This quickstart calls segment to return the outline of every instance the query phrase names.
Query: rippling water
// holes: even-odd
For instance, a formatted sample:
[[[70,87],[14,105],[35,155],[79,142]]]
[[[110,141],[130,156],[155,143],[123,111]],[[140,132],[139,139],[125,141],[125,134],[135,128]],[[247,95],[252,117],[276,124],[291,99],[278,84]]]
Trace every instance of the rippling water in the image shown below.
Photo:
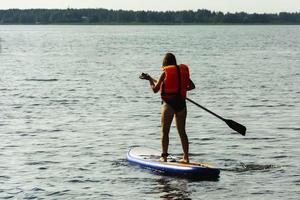
[[[0,175],[0,198],[7,199],[158,199],[299,199],[300,195],[300,107],[300,26],[0,26]],[[190,93],[189,97],[224,117],[233,119],[247,126],[248,130],[246,138],[234,133],[222,122],[191,104],[188,104],[187,130],[190,141],[191,160],[212,163],[221,168],[221,178],[217,181],[194,181],[162,176],[128,165],[125,159],[125,155],[130,146],[141,145],[160,149],[160,100],[158,95],[152,94],[147,83],[138,79],[138,75],[143,71],[159,77],[163,54],[168,51],[174,52],[180,63],[187,63],[190,67],[191,77],[196,85],[196,89]],[[173,126],[170,135],[170,152],[180,157],[181,149],[179,138]]]

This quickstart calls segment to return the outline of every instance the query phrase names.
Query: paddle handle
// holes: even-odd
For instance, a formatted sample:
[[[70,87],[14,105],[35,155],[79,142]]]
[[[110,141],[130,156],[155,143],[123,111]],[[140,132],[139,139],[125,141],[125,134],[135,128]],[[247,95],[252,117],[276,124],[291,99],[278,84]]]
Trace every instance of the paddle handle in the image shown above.
[[[192,103],[206,111],[220,119],[226,122],[226,119],[225,119],[217,114],[204,107],[192,100],[186,97],[186,101],[187,100]]]

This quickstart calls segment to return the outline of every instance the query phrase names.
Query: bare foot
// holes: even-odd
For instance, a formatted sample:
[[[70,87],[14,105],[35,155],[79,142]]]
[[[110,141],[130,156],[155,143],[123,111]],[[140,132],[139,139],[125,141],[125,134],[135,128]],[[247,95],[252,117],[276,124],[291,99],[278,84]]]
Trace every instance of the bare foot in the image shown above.
[[[189,163],[189,160],[185,159],[181,159],[177,162],[187,164]]]
[[[167,162],[167,157],[160,157],[159,161],[162,162]]]

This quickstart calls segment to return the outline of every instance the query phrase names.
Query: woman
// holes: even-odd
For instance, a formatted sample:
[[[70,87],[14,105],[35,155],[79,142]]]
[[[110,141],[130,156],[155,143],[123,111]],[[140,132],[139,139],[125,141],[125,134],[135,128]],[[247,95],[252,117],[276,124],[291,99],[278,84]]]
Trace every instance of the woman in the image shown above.
[[[162,103],[161,112],[161,138],[162,152],[161,156],[160,161],[166,162],[168,156],[169,134],[171,124],[174,117],[175,116],[176,127],[180,137],[183,150],[183,158],[179,162],[185,163],[189,163],[189,144],[187,135],[185,130],[186,118],[187,114],[186,103],[185,99],[187,91],[194,89],[195,87],[194,83],[190,79],[188,66],[183,64],[177,65],[175,56],[171,53],[167,53],[163,60],[163,66],[162,68],[163,72],[160,77],[158,81],[154,79],[148,74],[143,73],[140,77],[142,79],[148,80],[152,89],[154,93],[161,92]]]

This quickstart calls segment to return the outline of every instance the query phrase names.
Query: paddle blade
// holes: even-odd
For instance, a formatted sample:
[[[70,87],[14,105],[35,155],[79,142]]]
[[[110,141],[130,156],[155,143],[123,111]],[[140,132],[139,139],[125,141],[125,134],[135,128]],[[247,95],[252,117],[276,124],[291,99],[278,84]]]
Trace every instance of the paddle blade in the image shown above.
[[[226,124],[232,129],[244,136],[246,135],[246,127],[234,121],[229,119],[225,119]]]

